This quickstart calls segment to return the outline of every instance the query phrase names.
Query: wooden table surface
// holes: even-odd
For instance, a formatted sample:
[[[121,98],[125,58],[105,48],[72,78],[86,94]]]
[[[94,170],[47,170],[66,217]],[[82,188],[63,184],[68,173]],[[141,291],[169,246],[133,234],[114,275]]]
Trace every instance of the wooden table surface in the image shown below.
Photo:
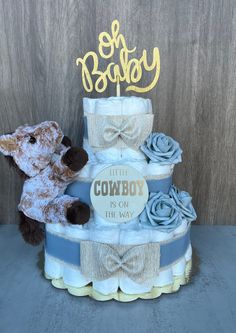
[[[32,247],[24,243],[19,234],[16,225],[0,225],[0,333],[28,333],[79,332],[83,333],[88,332],[123,332],[135,333],[142,332],[177,332],[185,333],[203,332],[212,333],[223,332],[228,333],[235,332],[236,322],[236,226],[193,226],[191,235],[194,252],[194,261],[193,276],[190,284],[181,288],[179,292],[161,297],[153,300],[139,300],[129,303],[122,303],[111,301],[102,303],[86,297],[77,298],[70,295],[65,291],[56,289],[42,276],[43,257],[42,246]]]

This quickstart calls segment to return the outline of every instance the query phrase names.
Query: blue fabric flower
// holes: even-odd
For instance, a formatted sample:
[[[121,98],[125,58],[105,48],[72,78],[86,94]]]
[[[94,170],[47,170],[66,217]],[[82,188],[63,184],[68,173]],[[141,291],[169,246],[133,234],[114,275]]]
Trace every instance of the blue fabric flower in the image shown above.
[[[182,218],[181,211],[173,199],[168,194],[164,194],[161,192],[156,193],[150,193],[149,199],[146,205],[144,210],[140,216],[140,221],[141,223],[156,227],[159,231],[170,232],[181,224]]]
[[[170,137],[162,133],[151,133],[144,143],[144,144],[140,146],[140,148],[145,154],[149,159],[151,162],[155,162],[161,164],[161,165],[168,164],[176,164],[182,161],[181,157],[182,151],[179,145],[180,144]]]
[[[187,219],[187,221],[191,222],[195,220],[196,220],[197,216],[191,201],[192,201],[192,197],[190,196],[188,192],[182,191],[179,190],[176,186],[172,185],[169,191],[169,193],[170,197],[174,200],[176,204],[181,210],[183,217]]]

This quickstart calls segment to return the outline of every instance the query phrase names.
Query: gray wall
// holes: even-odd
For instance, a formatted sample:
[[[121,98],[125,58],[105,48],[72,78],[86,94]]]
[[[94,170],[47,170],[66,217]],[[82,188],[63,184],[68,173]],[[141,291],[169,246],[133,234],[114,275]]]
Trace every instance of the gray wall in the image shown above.
[[[76,56],[81,56],[87,51],[96,49],[98,32],[108,31],[112,20],[118,18],[121,25],[121,30],[127,38],[128,46],[137,46],[138,56],[144,48],[151,49],[155,46],[159,46],[161,58],[161,75],[157,87],[144,96],[152,99],[155,115],[155,130],[162,131],[178,139],[184,151],[183,162],[175,168],[175,184],[192,193],[194,204],[198,213],[198,224],[236,224],[236,170],[235,127],[236,81],[236,1],[223,0],[158,0],[93,1],[53,0],[0,0],[0,133],[12,131],[18,126],[27,122],[32,124],[48,119],[58,120],[64,130],[78,145],[81,141],[82,109],[82,98],[85,94],[80,82],[80,74],[75,64]],[[17,223],[16,215],[22,184],[14,169],[10,169],[1,155],[0,160],[0,223]],[[115,93],[112,85],[109,90],[101,96],[108,96]],[[96,92],[85,96],[98,97]]]

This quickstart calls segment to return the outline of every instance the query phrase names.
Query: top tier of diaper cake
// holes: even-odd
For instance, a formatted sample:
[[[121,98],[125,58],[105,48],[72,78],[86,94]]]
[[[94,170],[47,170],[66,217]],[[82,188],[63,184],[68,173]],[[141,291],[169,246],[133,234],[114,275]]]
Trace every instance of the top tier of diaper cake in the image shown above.
[[[137,97],[112,97],[108,98],[102,98],[96,99],[84,98],[83,101],[85,121],[85,147],[89,149],[89,153],[93,152],[92,158],[97,160],[97,162],[115,162],[119,161],[132,160],[136,161],[145,160],[145,157],[139,148],[140,146],[152,131],[153,120],[152,105],[150,100]]]
[[[130,97],[116,97],[92,99],[88,98],[83,98],[84,116],[84,136],[83,145],[89,154],[89,163],[87,167],[83,172],[86,172],[92,165],[96,164],[99,171],[102,165],[118,163],[134,165],[144,176],[152,176],[171,175],[173,170],[174,164],[181,162],[181,155],[182,151],[176,141],[162,133],[152,133],[153,123],[154,118],[151,100],[138,97],[132,96]]]

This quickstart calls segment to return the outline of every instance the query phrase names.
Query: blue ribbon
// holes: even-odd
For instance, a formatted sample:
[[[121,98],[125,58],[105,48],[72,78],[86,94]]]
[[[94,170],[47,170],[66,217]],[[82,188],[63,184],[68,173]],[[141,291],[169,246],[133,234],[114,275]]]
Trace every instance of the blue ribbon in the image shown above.
[[[76,242],[51,233],[47,231],[46,230],[45,241],[45,249],[48,254],[67,263],[72,264],[76,266],[80,266],[80,243]]]
[[[168,194],[170,187],[172,184],[172,176],[169,176],[169,177],[161,179],[154,179],[146,180],[148,187],[149,192],[153,192],[155,193],[159,191],[164,193],[167,194]]]
[[[45,247],[46,253],[66,263],[74,265],[78,267],[80,266],[80,243],[62,237],[51,233],[46,230]],[[173,263],[182,257],[183,257],[187,250],[190,243],[190,229],[188,229],[186,233],[182,236],[167,243],[161,244],[160,242],[160,269]]]
[[[73,197],[77,197],[81,200],[80,201],[85,203],[89,205],[91,205],[90,192],[91,184],[90,180],[89,182],[75,181],[67,187],[65,194],[67,194]],[[160,191],[167,194],[169,191],[170,187],[172,183],[172,176],[162,179],[157,180],[155,179],[147,180],[147,184],[148,186],[149,192],[156,192]]]
[[[190,243],[190,227],[185,234],[183,236],[176,239],[167,243],[161,245],[160,248],[160,267],[164,267],[169,265],[173,263],[184,255],[186,252]]]
[[[83,128],[84,136],[83,134],[84,139],[88,139],[88,135],[87,122],[87,118],[85,115],[83,118]]]
[[[68,186],[65,192],[65,194],[67,194],[73,197],[77,197],[81,200],[80,201],[89,205],[91,205],[90,191],[91,185],[92,184],[91,181],[87,182],[77,181],[75,181]]]

